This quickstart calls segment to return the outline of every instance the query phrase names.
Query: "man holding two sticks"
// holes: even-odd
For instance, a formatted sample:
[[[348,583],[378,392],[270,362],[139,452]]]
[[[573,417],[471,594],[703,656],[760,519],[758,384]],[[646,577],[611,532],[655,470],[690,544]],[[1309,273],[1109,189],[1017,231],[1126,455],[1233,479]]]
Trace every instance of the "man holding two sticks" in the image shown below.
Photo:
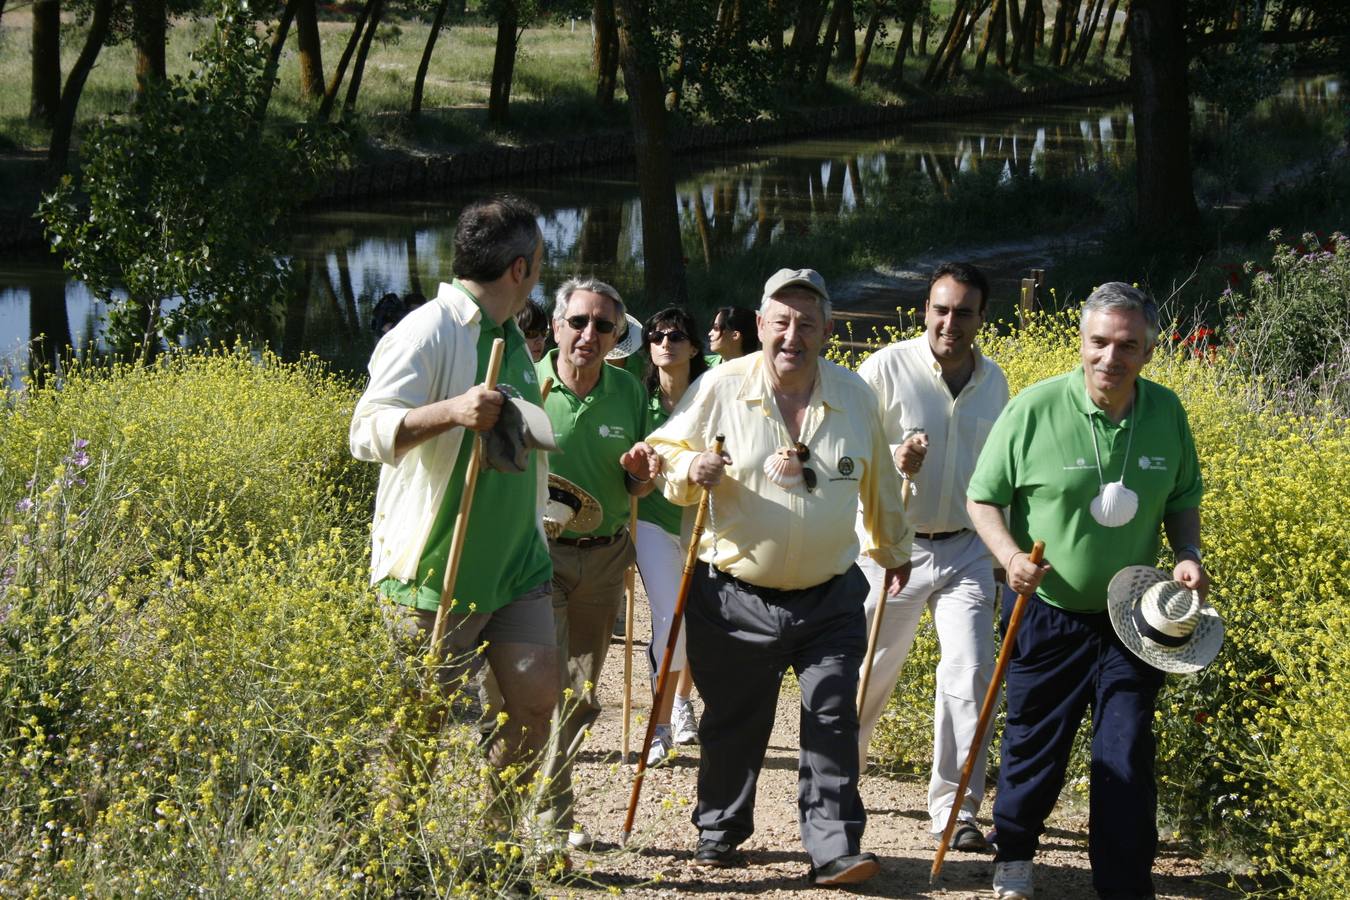
[[[777,695],[786,669],[795,671],[801,688],[799,814],[802,840],[811,858],[811,882],[822,886],[860,883],[880,871],[875,855],[859,851],[866,817],[858,791],[856,689],[866,638],[863,605],[868,584],[854,563],[860,549],[853,527],[860,501],[863,509],[863,551],[886,570],[887,589],[898,594],[908,576],[911,535],[902,506],[900,483],[870,389],[854,374],[818,356],[831,331],[829,296],[822,276],[812,270],[781,270],[766,282],[757,326],[764,350],[720,365],[701,377],[647,442],[663,460],[665,497],[689,506],[707,489],[712,499],[686,610],[689,663],[706,708],[698,731],[702,748],[694,822],[701,832],[694,863],[722,867],[740,862],[737,847],[752,834],[755,788],[774,720]],[[726,435],[724,455],[711,451],[718,433]]]

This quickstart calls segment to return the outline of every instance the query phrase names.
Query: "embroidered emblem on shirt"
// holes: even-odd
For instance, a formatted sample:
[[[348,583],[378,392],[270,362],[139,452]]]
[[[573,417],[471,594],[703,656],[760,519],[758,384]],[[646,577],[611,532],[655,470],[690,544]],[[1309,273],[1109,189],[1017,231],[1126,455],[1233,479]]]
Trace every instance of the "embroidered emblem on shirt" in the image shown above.
[[[626,439],[625,428],[620,425],[608,425],[602,424],[598,426],[599,437],[608,438]]]
[[[1138,458],[1138,465],[1140,469],[1147,470],[1166,471],[1167,467],[1166,457],[1150,457],[1145,455]]]
[[[853,474],[854,468],[854,463],[850,456],[843,456],[839,459],[838,466],[838,470],[842,476],[849,476]]]

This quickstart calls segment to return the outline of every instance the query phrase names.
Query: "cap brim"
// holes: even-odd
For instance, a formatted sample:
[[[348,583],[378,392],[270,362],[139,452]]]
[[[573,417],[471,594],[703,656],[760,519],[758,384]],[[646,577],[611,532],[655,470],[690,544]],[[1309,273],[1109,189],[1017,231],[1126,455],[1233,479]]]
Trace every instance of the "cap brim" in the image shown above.
[[[559,448],[547,413],[540,407],[521,398],[510,397],[509,400],[519,411],[525,426],[527,447],[551,452],[559,452]]]
[[[1174,648],[1165,647],[1144,638],[1139,632],[1132,613],[1141,596],[1153,585],[1173,580],[1168,574],[1156,568],[1147,566],[1131,566],[1121,570],[1112,578],[1107,591],[1107,607],[1112,626],[1125,647],[1150,666],[1165,672],[1177,674],[1195,674],[1213,661],[1222,647],[1226,628],[1216,609],[1207,603],[1202,604],[1200,620],[1190,638],[1184,645]]]
[[[642,343],[642,334],[643,328],[642,323],[630,314],[625,313],[625,317],[628,326],[623,338],[606,355],[606,360],[615,360],[627,358],[640,348]]]

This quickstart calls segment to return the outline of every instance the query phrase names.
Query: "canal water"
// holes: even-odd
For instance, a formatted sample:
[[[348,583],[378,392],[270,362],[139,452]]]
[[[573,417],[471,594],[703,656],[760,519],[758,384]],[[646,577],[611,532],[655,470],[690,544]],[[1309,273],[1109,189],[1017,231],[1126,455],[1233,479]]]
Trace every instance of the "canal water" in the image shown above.
[[[1129,160],[1134,130],[1126,97],[1020,109],[968,118],[915,123],[881,132],[861,132],[742,149],[680,161],[679,209],[691,266],[735,259],[739,253],[791,233],[810,234],[851,213],[890,178],[920,174],[942,193],[959,173],[990,169],[1006,180],[1023,173],[1047,176],[1087,172]],[[309,351],[349,372],[362,368],[375,341],[369,325],[373,305],[386,293],[433,292],[449,275],[454,222],[464,203],[489,191],[512,190],[539,204],[548,257],[535,298],[540,300],[572,273],[595,274],[627,292],[641,284],[641,220],[634,169],[622,167],[508,184],[478,184],[432,196],[409,197],[313,211],[297,220],[289,245],[300,283],[275,341],[285,355]],[[0,258],[0,363],[15,386],[31,366],[29,347],[38,334],[50,335],[55,346],[101,346],[105,311],[83,284],[67,277],[53,259]],[[1338,79],[1321,77],[1293,81],[1274,102],[1314,107],[1345,103]],[[896,309],[914,298],[885,299],[886,286],[869,285],[863,276],[846,293],[844,306]],[[1006,310],[1015,299],[1015,265],[995,283],[994,300]],[[752,297],[692,297],[693,306],[703,309],[726,302],[755,305]],[[900,272],[919,261],[896,259],[891,267]],[[1010,227],[1009,239],[1035,239]]]

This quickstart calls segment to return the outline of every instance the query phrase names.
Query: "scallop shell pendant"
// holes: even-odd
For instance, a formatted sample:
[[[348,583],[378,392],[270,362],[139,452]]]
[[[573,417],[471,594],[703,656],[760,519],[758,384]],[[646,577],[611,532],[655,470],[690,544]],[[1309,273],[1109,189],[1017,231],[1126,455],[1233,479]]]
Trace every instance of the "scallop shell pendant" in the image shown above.
[[[1138,495],[1124,485],[1122,480],[1104,485],[1098,496],[1093,499],[1090,505],[1090,513],[1097,522],[1105,527],[1120,527],[1131,521],[1138,510]]]
[[[792,450],[784,448],[776,451],[767,458],[763,466],[764,472],[773,483],[785,489],[789,489],[795,487],[803,482],[803,465]]]

